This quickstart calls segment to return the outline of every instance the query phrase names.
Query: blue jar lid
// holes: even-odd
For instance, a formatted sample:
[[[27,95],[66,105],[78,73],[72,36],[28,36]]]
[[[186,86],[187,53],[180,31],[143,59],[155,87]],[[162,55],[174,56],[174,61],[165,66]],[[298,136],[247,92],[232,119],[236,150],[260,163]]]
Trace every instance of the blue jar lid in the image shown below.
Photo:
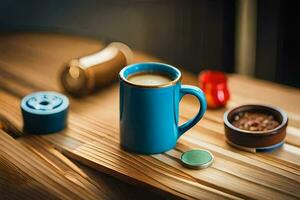
[[[36,134],[40,134],[57,132],[65,128],[67,119],[67,115],[69,106],[69,101],[66,96],[56,92],[48,91],[42,91],[33,93],[32,93],[24,97],[21,102],[21,108],[24,124],[23,130],[26,132]]]
[[[261,152],[270,152],[275,150],[278,149],[284,145],[284,141],[282,141],[276,144],[269,146],[262,147],[258,147],[254,148],[241,146],[234,143],[228,140],[226,140],[228,144],[236,148],[241,150],[250,152],[254,153]]]

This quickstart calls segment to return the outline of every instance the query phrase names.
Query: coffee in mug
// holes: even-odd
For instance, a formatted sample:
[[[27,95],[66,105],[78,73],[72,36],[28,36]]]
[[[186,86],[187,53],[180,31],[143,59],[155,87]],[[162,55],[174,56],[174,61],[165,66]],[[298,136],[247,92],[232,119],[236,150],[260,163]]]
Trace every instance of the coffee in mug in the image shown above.
[[[172,79],[169,75],[160,73],[148,72],[143,72],[141,73],[137,73],[130,76],[126,79],[134,84],[149,86],[154,86],[167,84],[172,81]]]

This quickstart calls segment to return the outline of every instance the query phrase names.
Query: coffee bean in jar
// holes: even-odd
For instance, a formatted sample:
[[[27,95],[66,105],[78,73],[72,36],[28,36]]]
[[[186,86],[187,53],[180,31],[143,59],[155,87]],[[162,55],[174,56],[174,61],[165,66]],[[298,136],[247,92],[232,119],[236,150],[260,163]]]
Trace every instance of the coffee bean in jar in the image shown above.
[[[275,119],[273,115],[265,114],[266,113],[246,112],[240,112],[234,117],[234,121],[231,123],[236,127],[244,130],[251,131],[266,131],[274,129],[279,126],[279,122]]]

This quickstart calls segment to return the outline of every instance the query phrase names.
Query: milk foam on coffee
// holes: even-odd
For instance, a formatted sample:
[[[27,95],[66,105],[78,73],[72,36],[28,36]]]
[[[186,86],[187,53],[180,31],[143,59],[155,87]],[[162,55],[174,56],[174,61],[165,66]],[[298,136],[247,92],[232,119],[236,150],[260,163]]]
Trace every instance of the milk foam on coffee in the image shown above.
[[[152,73],[150,72],[148,73],[140,73],[134,74],[128,77],[127,79],[131,82],[138,85],[153,86],[161,85],[166,84],[167,84],[173,80],[167,75],[160,74],[156,73]]]

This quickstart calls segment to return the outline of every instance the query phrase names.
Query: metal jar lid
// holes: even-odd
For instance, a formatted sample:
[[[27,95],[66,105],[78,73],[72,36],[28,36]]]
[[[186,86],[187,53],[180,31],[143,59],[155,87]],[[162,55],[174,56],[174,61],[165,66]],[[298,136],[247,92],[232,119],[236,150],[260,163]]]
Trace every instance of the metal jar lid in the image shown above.
[[[184,166],[188,168],[197,169],[203,169],[209,167],[213,162],[214,158],[211,152],[210,152],[206,150],[191,150],[183,153],[181,157],[181,161]]]

